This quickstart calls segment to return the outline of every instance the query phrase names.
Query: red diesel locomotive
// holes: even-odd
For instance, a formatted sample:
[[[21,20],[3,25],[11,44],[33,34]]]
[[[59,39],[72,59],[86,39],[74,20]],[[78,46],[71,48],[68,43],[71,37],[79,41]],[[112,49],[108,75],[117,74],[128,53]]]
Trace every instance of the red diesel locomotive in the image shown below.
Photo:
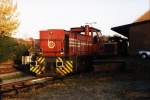
[[[93,34],[101,35],[100,32],[100,30],[93,27],[90,27],[87,25],[84,26],[72,28],[68,31],[61,29],[54,29],[44,30],[40,31],[40,35],[39,44],[40,52],[35,54],[37,55],[33,57],[31,57],[33,62],[35,62],[30,64],[30,71],[35,73],[38,74],[55,74],[63,76],[67,75],[74,72],[82,71],[86,71],[91,69],[92,67],[90,66],[91,56],[95,55],[97,52],[99,48],[97,43],[98,39],[99,38],[94,37]]]

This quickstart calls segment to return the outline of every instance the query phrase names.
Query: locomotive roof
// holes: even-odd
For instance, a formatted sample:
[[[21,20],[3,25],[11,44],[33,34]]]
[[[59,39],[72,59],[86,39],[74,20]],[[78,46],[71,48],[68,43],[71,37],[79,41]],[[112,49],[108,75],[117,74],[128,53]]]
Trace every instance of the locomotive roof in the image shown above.
[[[75,27],[70,29],[71,32],[85,32],[85,27],[83,26],[79,27]],[[98,29],[93,27],[89,27],[89,32],[99,32],[102,31]]]

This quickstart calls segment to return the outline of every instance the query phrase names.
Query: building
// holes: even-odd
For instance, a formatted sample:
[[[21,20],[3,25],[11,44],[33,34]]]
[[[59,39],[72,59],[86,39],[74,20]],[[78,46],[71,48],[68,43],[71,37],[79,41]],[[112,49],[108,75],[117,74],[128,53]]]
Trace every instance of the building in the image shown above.
[[[130,55],[134,55],[135,54],[140,50],[150,50],[150,10],[148,11],[140,17],[133,23],[129,24],[116,27],[110,28],[114,31],[117,32],[122,35],[128,38],[129,40],[129,51],[128,51]]]

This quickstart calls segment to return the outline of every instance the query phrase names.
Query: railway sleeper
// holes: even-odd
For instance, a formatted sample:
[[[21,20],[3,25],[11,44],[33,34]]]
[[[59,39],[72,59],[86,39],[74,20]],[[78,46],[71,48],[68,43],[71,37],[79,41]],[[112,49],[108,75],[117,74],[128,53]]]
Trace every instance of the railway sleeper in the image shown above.
[[[13,91],[17,92],[14,94],[18,94],[18,90],[23,88],[28,87],[28,86],[24,84],[24,81],[23,83],[15,84],[6,85],[2,87],[1,92],[2,94],[7,93]]]
[[[19,92],[15,85],[13,85],[13,88],[15,92],[15,94],[18,94]]]
[[[57,81],[63,81],[63,78],[60,79],[56,78],[46,78],[45,81],[36,82],[28,81],[24,82],[26,81],[17,83],[3,85],[0,91],[1,94],[5,96],[6,94],[6,96],[19,94],[22,90],[22,92],[25,91],[31,91],[29,90],[36,88],[34,89],[41,88],[46,85],[50,83],[55,83]]]

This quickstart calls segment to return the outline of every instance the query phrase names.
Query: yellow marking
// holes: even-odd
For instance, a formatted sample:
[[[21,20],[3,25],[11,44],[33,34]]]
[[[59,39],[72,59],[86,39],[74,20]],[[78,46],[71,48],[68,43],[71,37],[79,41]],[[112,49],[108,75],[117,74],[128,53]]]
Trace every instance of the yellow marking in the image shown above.
[[[36,73],[40,74],[44,71],[45,67],[40,67],[39,72]]]
[[[40,57],[36,57],[37,61]]]
[[[34,68],[34,66],[32,65],[30,65],[30,70],[31,72]]]
[[[36,74],[41,74],[42,72],[41,71]]]
[[[33,72],[38,73],[40,71],[40,67],[39,67]]]
[[[39,66],[37,70],[34,72],[37,73],[41,72],[41,66]]]
[[[62,67],[58,68],[65,74],[67,74],[67,72],[65,70],[64,71]]]
[[[66,61],[67,64],[72,68],[73,68],[73,65],[68,61]]]
[[[59,62],[59,59],[57,57],[56,62]]]
[[[57,57],[56,62],[60,62],[60,61]]]
[[[42,70],[41,72],[41,67],[39,67],[39,70],[35,73],[40,74],[41,74]]]
[[[60,62],[64,62],[63,61],[59,56],[58,59]]]
[[[34,66],[36,67],[31,71],[35,72],[38,68],[38,66]]]
[[[56,71],[62,75],[64,76],[64,73],[59,70],[59,68],[56,68]]]
[[[44,57],[40,62],[41,65],[45,59]]]
[[[42,58],[43,57],[38,58],[37,62],[38,61],[39,63]]]
[[[37,74],[39,74],[37,73],[41,71],[39,70],[38,68],[35,72]]]
[[[66,64],[65,63],[66,68],[72,72],[73,71],[72,68],[71,68]]]
[[[36,60],[39,61],[41,57],[37,57]]]
[[[41,71],[43,72],[45,69],[45,67],[42,67]]]
[[[63,68],[67,73],[70,73],[70,69],[69,71],[64,65]]]
[[[35,67],[31,67],[33,68],[29,70],[32,71],[32,73]]]
[[[35,66],[32,71],[32,72],[36,72],[34,71],[38,68]]]
[[[62,65],[63,65],[63,60],[59,57],[56,59],[56,67],[60,67],[60,66],[57,66],[57,64],[58,62],[62,62]],[[61,67],[62,67],[62,66]]]
[[[32,71],[33,67],[32,68],[31,66],[30,71]]]

